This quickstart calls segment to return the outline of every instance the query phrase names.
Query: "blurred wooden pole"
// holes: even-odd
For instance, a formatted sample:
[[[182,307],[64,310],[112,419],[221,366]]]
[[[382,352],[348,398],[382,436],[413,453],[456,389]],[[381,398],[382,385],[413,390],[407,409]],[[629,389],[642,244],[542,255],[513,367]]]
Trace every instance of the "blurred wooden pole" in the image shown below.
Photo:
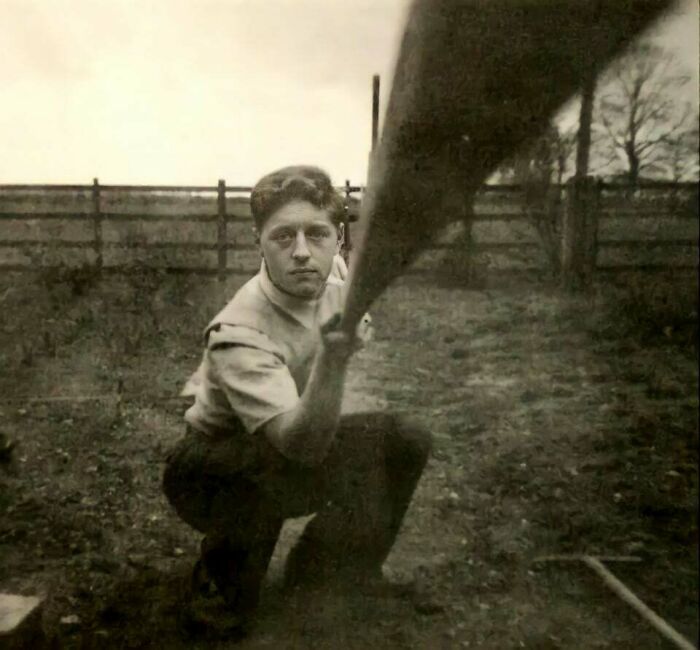
[[[459,187],[472,194],[510,156],[544,132],[558,108],[580,89],[586,69],[593,64],[598,71],[670,4],[670,0],[620,0],[597,4],[575,0],[530,0],[514,3],[504,0],[415,0],[411,5],[397,61],[381,135],[372,158],[371,171],[361,207],[359,235],[354,236],[353,258],[342,328],[352,333],[360,319],[386,287],[407,269],[420,252],[432,242],[434,234],[455,216],[441,209],[444,198]],[[465,141],[464,162],[469,175],[456,168],[449,152],[460,139]]]

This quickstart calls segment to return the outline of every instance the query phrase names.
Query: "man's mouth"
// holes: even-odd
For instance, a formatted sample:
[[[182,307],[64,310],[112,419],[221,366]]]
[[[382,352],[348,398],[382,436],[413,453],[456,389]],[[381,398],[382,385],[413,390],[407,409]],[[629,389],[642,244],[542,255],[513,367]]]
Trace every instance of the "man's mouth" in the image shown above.
[[[300,269],[295,269],[291,271],[290,270],[290,274],[295,275],[310,275],[315,274],[318,272],[314,269],[308,268],[298,268]]]

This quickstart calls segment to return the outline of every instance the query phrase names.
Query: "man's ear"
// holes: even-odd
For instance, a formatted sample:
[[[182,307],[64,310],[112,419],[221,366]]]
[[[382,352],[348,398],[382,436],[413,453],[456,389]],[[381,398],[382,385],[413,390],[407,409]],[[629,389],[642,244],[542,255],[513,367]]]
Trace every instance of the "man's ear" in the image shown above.
[[[264,255],[261,244],[261,239],[259,230],[254,226],[251,229],[254,239],[254,243],[258,250],[260,256],[264,258]]]
[[[340,223],[337,228],[338,234],[336,245],[336,251],[339,253],[345,241],[345,223]]]

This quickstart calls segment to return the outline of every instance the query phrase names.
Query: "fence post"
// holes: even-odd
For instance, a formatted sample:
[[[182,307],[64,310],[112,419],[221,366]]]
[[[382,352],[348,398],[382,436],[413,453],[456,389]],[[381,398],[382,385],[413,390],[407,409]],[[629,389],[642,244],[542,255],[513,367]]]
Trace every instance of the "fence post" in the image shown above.
[[[468,285],[472,285],[476,279],[475,250],[475,244],[473,232],[474,218],[474,197],[469,193],[464,198],[464,202],[461,220],[464,228],[465,240],[466,270],[466,281]]]
[[[345,201],[343,222],[344,226],[344,237],[342,254],[347,264],[349,255],[349,254],[352,249],[351,236],[350,232],[349,205],[351,194],[351,189],[350,191],[351,184],[349,179],[346,179],[345,184]]]
[[[218,280],[222,281],[226,279],[227,259],[227,232],[226,209],[226,185],[225,180],[221,179],[218,181],[217,196],[218,219],[217,222],[218,227],[217,231],[218,263]]]
[[[571,178],[567,188],[562,237],[562,280],[565,287],[570,290],[577,290],[585,288],[591,283],[596,269],[598,216],[600,208],[601,185],[592,177]]]
[[[93,228],[94,250],[96,255],[95,266],[97,269],[101,269],[103,265],[103,239],[102,224],[101,201],[101,195],[99,182],[98,178],[94,178],[93,181],[92,191],[93,213],[92,212]]]
[[[442,208],[455,212],[455,223],[461,223],[462,230],[456,234],[452,244],[448,244],[441,260],[439,270],[440,276],[460,286],[473,286],[476,279],[475,248],[475,240],[473,234],[474,208],[474,196],[472,192],[463,187],[453,189],[454,194],[450,198],[448,203],[443,204]]]
[[[379,110],[380,94],[380,76],[376,74],[373,75],[372,108],[372,124],[371,141],[372,151],[376,148],[378,137]]]
[[[372,119],[371,142],[371,147],[368,159],[368,171],[367,176],[368,184],[371,177],[372,179],[379,132],[379,115],[380,93],[380,76],[375,74],[372,80]]]

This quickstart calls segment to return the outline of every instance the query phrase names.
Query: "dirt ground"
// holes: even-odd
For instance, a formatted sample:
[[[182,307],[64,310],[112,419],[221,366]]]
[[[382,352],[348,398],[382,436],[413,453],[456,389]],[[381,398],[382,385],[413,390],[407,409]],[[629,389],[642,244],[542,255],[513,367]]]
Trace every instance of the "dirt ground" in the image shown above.
[[[286,593],[279,586],[283,556],[305,522],[289,521],[276,550],[255,631],[236,648],[663,648],[671,646],[578,563],[538,564],[540,555],[583,553],[638,557],[639,561],[607,565],[645,602],[696,644],[698,639],[697,470],[698,429],[697,304],[668,298],[663,308],[630,321],[628,293],[607,287],[573,299],[542,282],[510,281],[470,290],[414,278],[395,285],[373,309],[377,338],[353,360],[346,410],[382,409],[409,412],[433,432],[436,446],[385,571],[396,578],[416,581],[412,597],[363,597],[320,590]],[[9,275],[0,279],[0,432],[17,445],[0,467],[0,591],[46,595],[44,625],[56,648],[193,648],[234,646],[189,638],[178,627],[184,585],[198,549],[199,537],[176,518],[159,490],[162,463],[170,445],[181,435],[185,401],[177,393],[200,357],[199,331],[241,278],[221,287],[214,281],[152,273],[96,279],[88,273]],[[695,297],[691,279],[684,292]]]

